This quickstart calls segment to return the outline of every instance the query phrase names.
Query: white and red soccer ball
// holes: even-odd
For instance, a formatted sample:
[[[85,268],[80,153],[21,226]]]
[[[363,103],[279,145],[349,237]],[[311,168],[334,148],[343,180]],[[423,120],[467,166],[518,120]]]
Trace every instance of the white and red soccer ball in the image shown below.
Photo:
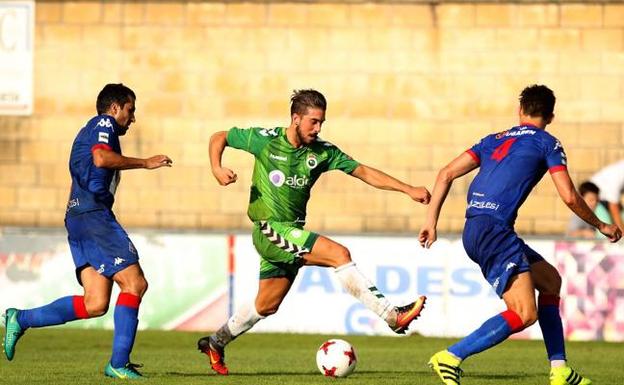
[[[325,376],[332,377],[346,377],[352,373],[356,367],[357,359],[356,353],[352,345],[345,341],[340,339],[330,339],[322,344],[317,351],[316,360],[319,371]]]

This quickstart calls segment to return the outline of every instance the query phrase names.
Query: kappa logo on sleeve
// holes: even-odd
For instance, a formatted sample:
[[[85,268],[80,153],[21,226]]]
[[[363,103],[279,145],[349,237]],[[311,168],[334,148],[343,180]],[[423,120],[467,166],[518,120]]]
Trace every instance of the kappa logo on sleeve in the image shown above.
[[[99,132],[98,135],[98,142],[109,143],[109,133],[103,132]]]
[[[554,147],[553,151],[557,151],[556,150],[561,148],[563,151],[563,147],[559,140],[557,140]]]

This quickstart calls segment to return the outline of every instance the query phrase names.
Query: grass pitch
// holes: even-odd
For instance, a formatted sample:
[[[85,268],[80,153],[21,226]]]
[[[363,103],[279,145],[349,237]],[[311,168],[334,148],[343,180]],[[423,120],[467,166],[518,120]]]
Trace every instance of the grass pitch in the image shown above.
[[[233,342],[227,349],[226,358],[231,373],[228,377],[215,376],[209,368],[206,357],[196,350],[196,340],[204,334],[178,332],[142,331],[138,334],[132,359],[143,364],[142,372],[147,378],[144,384],[280,384],[404,384],[433,385],[441,383],[425,365],[432,354],[444,348],[455,340],[428,338],[413,336],[398,338],[358,336],[337,337],[346,339],[354,345],[359,359],[355,373],[345,379],[324,378],[316,369],[315,352],[322,342],[336,336],[276,334],[247,334]],[[120,382],[103,376],[103,368],[109,359],[112,339],[112,331],[53,328],[28,330],[18,345],[14,360],[10,363],[2,356],[0,360],[0,384],[102,384]],[[497,347],[467,360],[462,366],[465,372],[461,385],[541,385],[548,384],[548,366],[542,341],[507,341]],[[575,368],[592,379],[597,384],[622,384],[621,364],[624,357],[624,343],[585,342],[567,344],[568,357]]]

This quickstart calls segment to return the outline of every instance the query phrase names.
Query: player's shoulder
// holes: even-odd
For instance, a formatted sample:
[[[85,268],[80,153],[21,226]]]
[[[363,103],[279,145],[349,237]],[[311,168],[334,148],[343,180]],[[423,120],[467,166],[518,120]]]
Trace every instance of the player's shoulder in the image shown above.
[[[103,130],[101,129],[108,130],[113,132],[116,125],[114,118],[108,115],[97,115],[92,118],[87,122],[86,127],[93,130]]]
[[[321,153],[338,149],[338,147],[332,143],[328,141],[321,139],[323,138],[318,137],[317,140],[310,145],[310,148],[314,151],[318,153]]]
[[[541,141],[546,148],[546,150],[553,149],[555,150],[559,148],[562,148],[562,145],[558,138],[555,137],[555,136],[543,129],[539,129],[541,130],[537,130],[538,132],[537,138]]]
[[[270,128],[258,127],[251,127],[247,130],[249,130],[256,136],[261,138],[265,138],[268,140],[272,140],[277,138],[284,134],[284,127],[274,127]]]

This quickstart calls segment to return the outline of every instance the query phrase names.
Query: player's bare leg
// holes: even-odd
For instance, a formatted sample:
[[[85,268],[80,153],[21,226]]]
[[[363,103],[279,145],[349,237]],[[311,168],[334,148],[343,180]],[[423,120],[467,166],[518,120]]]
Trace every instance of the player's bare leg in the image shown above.
[[[551,367],[550,374],[550,379],[551,385],[579,384],[586,385],[591,384],[591,380],[580,375],[567,365],[565,350],[565,344],[562,323],[559,308],[560,298],[561,278],[556,268],[546,261],[540,261],[531,265],[531,275],[534,282],[535,286],[539,293],[538,302],[538,319]]]
[[[104,314],[108,311],[113,283],[113,281],[101,275],[92,267],[89,266],[81,270],[80,277],[84,290],[84,301],[85,309],[89,316],[90,317],[97,317]]]
[[[401,334],[405,333],[410,323],[418,317],[424,306],[426,298],[422,295],[417,301],[402,307],[395,307],[384,296],[359,270],[351,258],[349,250],[340,244],[324,236],[319,236],[311,252],[303,256],[306,265],[310,265],[334,267],[336,275],[345,289],[353,296],[359,300],[368,308],[385,320],[394,331]]]
[[[292,285],[292,279],[285,277],[275,277],[275,278],[260,279],[258,292],[254,304],[246,304],[236,310],[236,311],[220,329],[211,336],[201,338],[198,342],[198,349],[207,355],[210,360],[211,368],[217,373],[223,375],[227,375],[229,371],[225,363],[225,346],[237,337],[244,333],[256,324],[260,320],[272,314],[276,313],[280,305],[290,289]]]

